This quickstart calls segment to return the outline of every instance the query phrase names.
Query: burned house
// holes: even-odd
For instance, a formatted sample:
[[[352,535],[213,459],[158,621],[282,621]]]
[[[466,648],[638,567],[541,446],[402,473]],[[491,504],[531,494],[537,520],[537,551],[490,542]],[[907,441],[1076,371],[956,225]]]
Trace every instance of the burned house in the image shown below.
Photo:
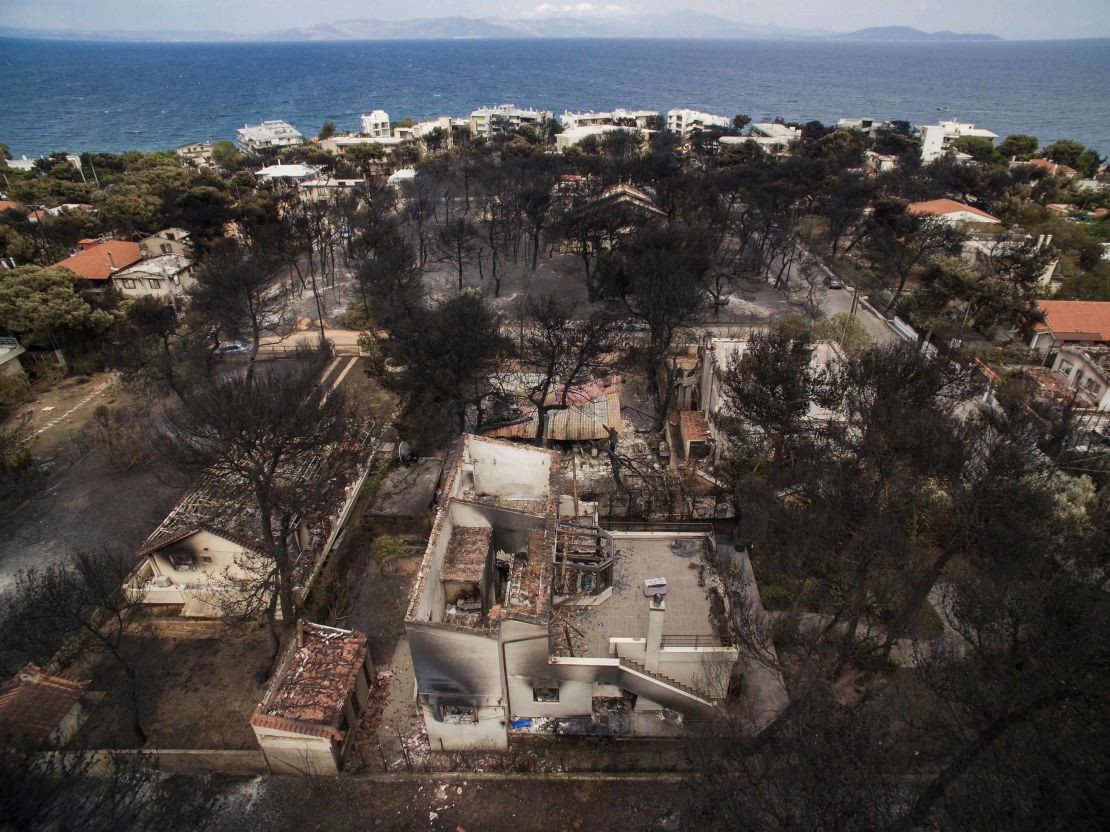
[[[599,526],[592,505],[560,496],[556,452],[468,434],[453,455],[431,536],[410,599],[405,624],[416,675],[419,702],[433,750],[505,748],[512,731],[548,731],[566,734],[670,735],[714,718],[739,654],[727,634],[727,598],[711,570],[713,537],[704,533],[609,532]]]
[[[133,582],[144,604],[181,605],[181,614],[190,617],[216,617],[233,612],[246,614],[264,604],[266,598],[245,599],[252,585],[262,584],[273,566],[273,557],[262,534],[262,515],[250,486],[245,481],[209,470],[194,487],[189,488],[138,550]],[[296,567],[296,591],[303,596],[307,592],[337,542],[370,469],[368,454],[369,437],[363,436],[304,458],[288,476],[291,489],[312,482],[313,496],[300,512],[273,512],[271,522],[275,535]],[[319,471],[332,472],[321,481]]]
[[[298,620],[295,638],[283,657],[269,689],[251,717],[251,726],[271,772],[314,775],[337,774],[368,702],[373,676],[364,635],[356,630],[345,630]]]

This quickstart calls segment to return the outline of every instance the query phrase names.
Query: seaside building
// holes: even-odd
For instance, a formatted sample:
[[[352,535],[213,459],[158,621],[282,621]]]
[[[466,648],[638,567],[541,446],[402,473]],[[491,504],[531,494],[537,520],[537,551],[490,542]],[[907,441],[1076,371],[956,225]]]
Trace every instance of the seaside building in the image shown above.
[[[553,119],[553,114],[549,111],[519,108],[512,104],[504,104],[490,107],[476,109],[469,115],[469,124],[472,135],[481,138],[488,138],[507,129],[518,129],[524,126],[543,126]]]
[[[759,146],[766,152],[777,155],[787,152],[791,143],[800,137],[800,131],[795,127],[777,123],[752,123],[748,135],[740,136],[722,136],[719,140],[720,146],[739,145],[750,142]]]
[[[169,253],[145,259],[135,265],[114,274],[110,281],[115,290],[128,297],[156,297],[168,302],[177,308],[178,298],[186,292],[194,283],[192,259],[186,255]]]
[[[418,702],[433,750],[506,748],[513,732],[622,736],[677,736],[716,717],[739,657],[728,627],[731,594],[724,591],[714,566],[715,539],[710,532],[610,532],[598,526],[596,506],[561,493],[556,452],[467,434],[453,450],[441,501],[404,621],[417,682]]]
[[[867,135],[872,135],[881,128],[888,128],[892,126],[889,121],[878,121],[871,117],[863,117],[859,118],[838,118],[837,129],[852,129],[860,131]]]
[[[609,124],[599,124],[567,128],[556,136],[556,151],[563,152],[573,146],[577,145],[591,137],[602,137],[609,133],[620,131],[631,133],[640,137],[642,143],[646,143],[649,132],[640,128]]]
[[[182,145],[174,149],[174,153],[178,156],[199,165],[204,165],[211,161],[211,156],[213,145],[211,142],[194,142]]]
[[[660,118],[660,111],[650,110],[631,110],[619,108],[611,111],[605,111],[577,113],[566,111],[559,117],[560,125],[566,129],[581,127],[607,125],[632,126],[642,129],[649,129],[656,120]]]
[[[943,198],[908,204],[907,209],[908,214],[916,216],[932,217],[949,224],[956,225],[972,223],[993,225],[1001,223],[1001,220],[978,208],[951,199]]]
[[[297,146],[303,143],[304,138],[302,134],[291,125],[283,120],[268,120],[256,125],[245,125],[237,130],[237,138],[240,148],[247,152],[257,152],[272,148],[292,146]]]
[[[273,180],[303,180],[312,178],[318,175],[321,168],[300,163],[294,164],[276,164],[265,167],[255,172],[255,175],[265,182]]]
[[[974,124],[955,121],[943,121],[936,125],[919,126],[918,130],[922,137],[921,159],[925,163],[929,163],[945,155],[950,149],[954,149],[954,145],[957,140],[964,137],[986,138],[993,141],[998,138],[997,134],[983,128],[976,128]]]
[[[670,109],[667,114],[667,130],[685,137],[695,131],[707,128],[729,128],[732,124],[731,118],[689,109]]]
[[[389,115],[384,110],[376,109],[370,113],[362,115],[360,121],[361,126],[360,131],[362,135],[379,138],[391,136],[391,131]]]

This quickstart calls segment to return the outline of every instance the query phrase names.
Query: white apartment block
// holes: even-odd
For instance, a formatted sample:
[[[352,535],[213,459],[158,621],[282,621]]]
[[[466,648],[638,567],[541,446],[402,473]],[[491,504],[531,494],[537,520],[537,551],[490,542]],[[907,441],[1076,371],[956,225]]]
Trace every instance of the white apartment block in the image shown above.
[[[527,125],[538,126],[545,124],[553,119],[553,112],[519,108],[512,104],[503,104],[486,108],[480,108],[470,113],[469,122],[471,133],[477,137],[487,138],[499,131],[497,124],[504,124],[513,130]]]
[[[374,137],[387,137],[391,136],[391,129],[389,115],[383,110],[377,109],[370,113],[362,115],[360,121],[362,135]]]
[[[753,123],[747,136],[723,136],[718,140],[722,146],[729,145],[739,145],[749,142],[755,143],[768,153],[778,154],[786,151],[791,143],[800,137],[800,132],[797,128],[777,123]]]
[[[732,119],[726,116],[721,116],[688,109],[672,109],[667,112],[667,130],[671,132],[686,136],[695,131],[710,127],[729,128],[732,124]]]
[[[986,129],[976,128],[974,124],[957,121],[943,121],[937,125],[919,126],[918,130],[922,137],[921,159],[925,163],[929,163],[943,156],[959,138],[968,137],[987,138],[993,142],[998,136],[994,133]]]
[[[560,124],[566,129],[582,127],[607,125],[634,126],[641,129],[648,129],[653,119],[659,118],[660,112],[652,110],[633,110],[618,108],[611,111],[586,112],[578,113],[566,111],[559,117]]]
[[[304,136],[290,124],[282,120],[267,120],[258,125],[245,125],[237,130],[237,139],[242,150],[250,152],[256,152],[270,148],[279,147],[296,146],[303,143]]]

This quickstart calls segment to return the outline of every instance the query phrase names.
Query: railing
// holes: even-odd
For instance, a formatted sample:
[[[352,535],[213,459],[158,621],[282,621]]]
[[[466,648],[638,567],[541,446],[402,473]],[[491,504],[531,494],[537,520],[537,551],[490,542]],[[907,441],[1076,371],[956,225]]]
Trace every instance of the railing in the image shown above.
[[[18,349],[21,345],[17,337],[0,337],[0,349]]]
[[[712,523],[707,521],[646,521],[608,520],[601,523],[610,532],[628,532],[635,531],[673,533],[713,533],[714,528]]]
[[[663,634],[661,644],[662,649],[675,648],[727,647],[731,645],[721,638],[715,635],[669,635]]]

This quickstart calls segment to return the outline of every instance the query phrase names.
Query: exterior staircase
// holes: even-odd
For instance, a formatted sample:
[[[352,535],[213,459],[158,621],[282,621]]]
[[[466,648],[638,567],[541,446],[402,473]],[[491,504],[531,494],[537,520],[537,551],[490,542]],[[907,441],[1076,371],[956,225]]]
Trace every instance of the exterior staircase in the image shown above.
[[[626,667],[680,692],[706,705],[714,704],[697,690],[681,682],[657,672],[647,670],[643,664],[631,659],[623,657],[619,659],[621,666]]]

